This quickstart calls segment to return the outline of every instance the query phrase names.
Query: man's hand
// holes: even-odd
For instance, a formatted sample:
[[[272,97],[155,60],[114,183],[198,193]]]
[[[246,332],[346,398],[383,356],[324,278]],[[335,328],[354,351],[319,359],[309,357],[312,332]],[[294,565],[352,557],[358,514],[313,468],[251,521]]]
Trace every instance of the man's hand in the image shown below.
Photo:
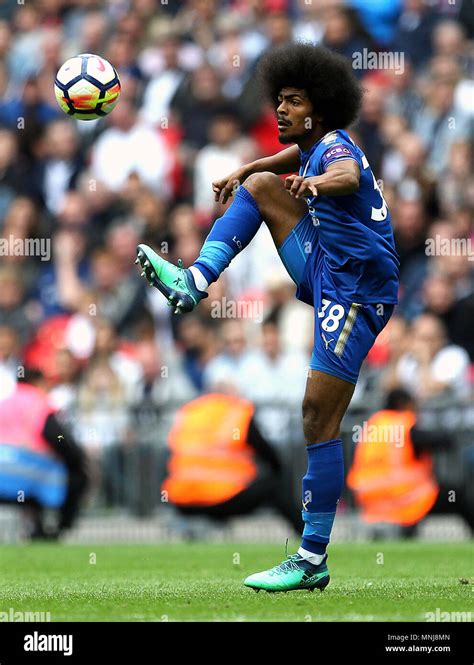
[[[214,181],[212,184],[212,188],[215,194],[215,201],[225,204],[229,198],[233,196],[234,193],[237,189],[251,173],[248,165],[244,165],[229,175],[219,180]]]
[[[298,175],[290,175],[285,180],[285,187],[289,192],[293,196],[297,199],[301,197],[309,197],[318,195],[318,190],[315,181],[315,177],[310,177],[306,178]]]

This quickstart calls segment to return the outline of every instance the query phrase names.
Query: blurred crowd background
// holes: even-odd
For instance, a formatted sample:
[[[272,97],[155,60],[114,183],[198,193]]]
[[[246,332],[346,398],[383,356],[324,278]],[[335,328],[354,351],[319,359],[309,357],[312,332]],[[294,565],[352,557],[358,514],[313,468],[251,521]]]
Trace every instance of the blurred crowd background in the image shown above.
[[[299,412],[313,340],[313,310],[294,299],[295,287],[285,272],[265,227],[211,289],[195,314],[175,317],[160,294],[142,281],[134,264],[136,244],[146,242],[188,266],[196,258],[205,235],[223,208],[215,203],[210,183],[248,161],[280,150],[273,111],[263,98],[254,74],[261,55],[272,46],[296,39],[323,44],[353,59],[354,54],[385,51],[403,54],[402,68],[354,69],[366,88],[361,117],[349,133],[365,152],[390,208],[401,265],[400,305],[366,360],[352,405],[380,405],[389,390],[405,387],[422,405],[444,398],[467,404],[472,395],[474,352],[474,252],[472,159],[474,19],[471,0],[227,0],[109,0],[25,0],[0,3],[0,234],[3,239],[44,239],[44,256],[2,255],[0,262],[0,384],[26,366],[40,368],[46,377],[52,401],[90,456],[100,458],[113,449],[156,443],[173,412],[172,406],[209,390],[232,392],[263,403],[261,426],[271,440],[285,439],[284,406]],[[64,60],[78,53],[100,53],[116,67],[122,83],[122,96],[114,111],[105,120],[82,122],[66,117],[55,104],[52,80]]]

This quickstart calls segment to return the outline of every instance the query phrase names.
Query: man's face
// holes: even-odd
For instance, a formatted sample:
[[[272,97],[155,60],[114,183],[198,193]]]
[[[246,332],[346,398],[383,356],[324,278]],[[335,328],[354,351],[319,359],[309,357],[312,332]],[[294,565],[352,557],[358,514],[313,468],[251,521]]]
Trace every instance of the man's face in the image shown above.
[[[280,142],[284,144],[293,143],[297,143],[308,136],[313,131],[316,120],[313,108],[304,90],[288,87],[281,90],[278,100],[279,104],[276,110],[278,125],[278,137]]]

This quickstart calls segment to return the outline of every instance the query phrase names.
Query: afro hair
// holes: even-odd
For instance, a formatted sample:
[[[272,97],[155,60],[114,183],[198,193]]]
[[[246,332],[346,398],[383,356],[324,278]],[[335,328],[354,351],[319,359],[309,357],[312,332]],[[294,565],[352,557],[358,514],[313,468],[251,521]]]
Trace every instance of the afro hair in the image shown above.
[[[262,58],[259,65],[259,75],[276,109],[278,105],[278,96],[283,88],[288,87],[304,90],[312,104],[315,112],[323,117],[323,125],[328,131],[346,128],[356,119],[361,105],[362,89],[352,71],[349,60],[326,48],[309,43],[297,42],[277,47],[267,52]]]

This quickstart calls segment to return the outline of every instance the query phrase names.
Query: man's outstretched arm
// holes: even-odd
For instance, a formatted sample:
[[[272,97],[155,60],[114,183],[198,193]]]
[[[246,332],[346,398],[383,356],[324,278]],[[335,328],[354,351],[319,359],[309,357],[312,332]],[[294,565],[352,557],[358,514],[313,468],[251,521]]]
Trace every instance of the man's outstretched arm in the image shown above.
[[[212,183],[212,187],[215,194],[215,200],[224,203],[231,197],[236,189],[252,174],[267,171],[280,175],[293,172],[298,170],[300,166],[300,155],[298,146],[293,145],[273,155],[256,160],[248,164],[244,165],[229,175]]]
[[[305,177],[297,175],[290,175],[285,181],[285,186],[291,195],[296,198],[322,195],[337,196],[351,194],[359,189],[360,171],[357,162],[351,159],[337,161],[329,165],[323,175]]]

